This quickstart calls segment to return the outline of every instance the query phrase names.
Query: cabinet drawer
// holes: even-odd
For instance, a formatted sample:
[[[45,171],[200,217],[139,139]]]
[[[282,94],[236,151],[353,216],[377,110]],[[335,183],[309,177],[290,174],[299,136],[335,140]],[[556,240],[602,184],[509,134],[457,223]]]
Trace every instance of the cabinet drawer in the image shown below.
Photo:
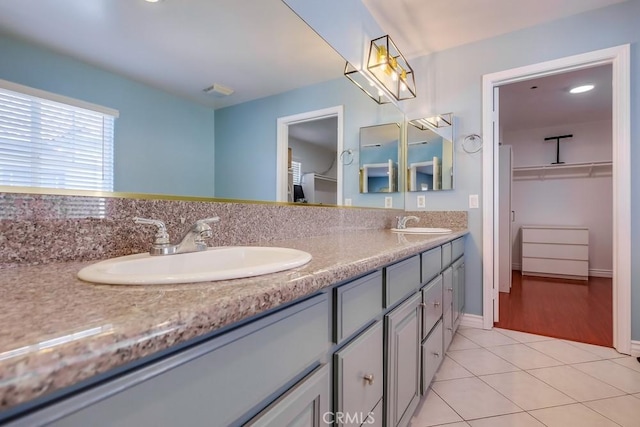
[[[453,311],[450,307],[448,310],[445,307],[445,313],[443,316],[443,346],[445,353],[451,343],[453,336],[454,331],[453,330]]]
[[[449,242],[442,245],[442,268],[445,268],[451,264],[452,260],[452,244],[453,243]]]
[[[420,284],[420,256],[415,256],[395,264],[386,268],[385,295],[385,307],[389,307],[411,293],[417,290]]]
[[[584,228],[534,228],[522,227],[522,242],[525,243],[529,242],[534,243],[548,243],[571,244],[575,244],[588,245],[588,229]]]
[[[446,269],[442,272],[443,284],[443,311],[447,311],[452,306],[453,298],[453,269],[451,266]]]
[[[547,244],[539,243],[524,243],[522,246],[522,256],[526,257],[574,260],[579,260],[588,261],[589,252],[589,247],[585,245]]]
[[[442,321],[439,321],[437,325],[426,340],[422,343],[422,394],[425,394],[443,359],[444,359],[443,342],[443,326]]]
[[[422,338],[426,337],[436,323],[441,318],[443,311],[443,282],[442,275],[439,275],[428,284],[423,290],[423,319]]]
[[[334,354],[334,360],[336,372],[335,399],[335,407],[334,412],[348,414],[365,414],[372,411],[383,395],[383,326],[381,320],[342,349]],[[342,425],[338,420],[336,420],[337,425]]]
[[[421,254],[422,271],[421,278],[421,283],[425,283],[429,281],[439,274],[442,269],[442,251],[441,247],[437,247]]]
[[[382,272],[378,271],[364,277],[334,289],[336,302],[334,329],[334,339],[336,343],[340,343],[344,339],[348,337],[367,323],[383,310],[383,297]]]
[[[254,408],[267,402],[274,392],[283,388],[296,376],[317,362],[330,346],[328,296],[324,294],[307,300],[242,327],[118,378],[44,410],[51,410],[49,414],[36,414],[50,417],[51,412],[58,414],[66,408],[80,409],[46,425],[55,426],[168,426],[184,425],[188,415],[188,426],[227,426],[242,420]],[[26,425],[42,425],[35,420]]]
[[[320,427],[326,425],[323,421],[323,417],[330,409],[330,372],[329,365],[324,365],[310,374],[247,424],[244,426],[251,427],[288,426],[299,426]]]
[[[462,256],[464,252],[464,237],[462,237],[455,239],[452,243],[452,260],[455,260]]]
[[[561,260],[536,258],[522,258],[522,270],[523,274],[531,273],[550,274],[561,276],[576,276],[587,279],[588,275],[588,261]]]

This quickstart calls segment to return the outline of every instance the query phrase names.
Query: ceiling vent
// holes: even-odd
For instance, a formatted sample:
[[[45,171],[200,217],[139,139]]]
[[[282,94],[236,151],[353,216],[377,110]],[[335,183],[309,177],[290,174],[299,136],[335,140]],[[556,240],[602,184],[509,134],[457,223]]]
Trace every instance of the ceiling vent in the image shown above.
[[[212,85],[204,89],[203,90],[204,93],[220,97],[228,96],[234,93],[234,90],[230,88],[220,84],[215,83]]]

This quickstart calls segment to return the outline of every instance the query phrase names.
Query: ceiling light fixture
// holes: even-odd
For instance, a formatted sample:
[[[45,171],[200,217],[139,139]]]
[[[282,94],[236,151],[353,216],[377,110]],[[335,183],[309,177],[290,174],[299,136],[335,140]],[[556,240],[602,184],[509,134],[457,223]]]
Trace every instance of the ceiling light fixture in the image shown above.
[[[363,91],[367,95],[379,104],[385,104],[390,102],[383,90],[378,87],[378,85],[363,73],[348,62],[347,61],[344,72],[344,75]]]
[[[571,95],[572,94],[575,94],[587,92],[593,89],[594,89],[595,86],[592,84],[587,84],[589,85],[584,85],[575,87],[570,90]]]
[[[146,2],[153,3],[157,3],[163,0],[145,0]]]
[[[367,65],[367,69],[373,76],[395,99],[399,101],[416,97],[416,92],[414,74],[413,70],[388,35],[386,35],[371,41]]]

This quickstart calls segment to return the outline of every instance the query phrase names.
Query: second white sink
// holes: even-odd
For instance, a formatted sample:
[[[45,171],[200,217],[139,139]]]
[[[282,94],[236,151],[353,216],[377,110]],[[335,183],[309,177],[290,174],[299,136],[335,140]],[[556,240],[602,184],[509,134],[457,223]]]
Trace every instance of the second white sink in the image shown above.
[[[443,228],[439,228],[417,227],[408,227],[403,229],[392,228],[391,231],[399,233],[418,234],[447,234],[452,232],[452,229]]]
[[[212,247],[205,251],[163,256],[152,256],[147,253],[119,257],[95,263],[80,270],[78,274],[79,278],[86,281],[105,284],[139,285],[158,284],[175,284],[243,278],[281,271],[297,267],[308,263],[312,257],[309,253],[293,249],[277,247],[238,247]]]

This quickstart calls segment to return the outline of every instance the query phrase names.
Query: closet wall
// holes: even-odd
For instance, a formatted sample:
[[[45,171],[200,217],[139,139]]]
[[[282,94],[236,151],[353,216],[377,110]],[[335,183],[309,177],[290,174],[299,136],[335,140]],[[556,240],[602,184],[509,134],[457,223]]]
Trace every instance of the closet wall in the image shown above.
[[[548,165],[556,161],[556,141],[543,141],[550,136],[573,134],[573,138],[561,140],[560,160],[567,164],[578,163],[612,161],[612,124],[610,120],[569,124],[554,127],[502,132],[502,142],[513,146],[514,176],[512,191],[512,209],[516,212],[513,224],[513,268],[519,271],[521,259],[521,245],[520,226],[525,225],[564,225],[585,226],[589,228],[589,275],[610,277],[612,270],[612,234],[613,208],[611,167],[594,168],[590,177],[588,168],[573,169],[570,176],[558,177],[559,174],[527,171],[526,177],[518,173],[518,167]]]
[[[293,160],[298,161],[302,163],[302,173],[313,172],[320,173],[326,171],[333,162],[331,169],[324,175],[336,178],[337,174],[336,158],[337,154],[335,150],[329,150],[317,145],[291,137],[289,139],[289,146],[292,150],[292,154]]]

